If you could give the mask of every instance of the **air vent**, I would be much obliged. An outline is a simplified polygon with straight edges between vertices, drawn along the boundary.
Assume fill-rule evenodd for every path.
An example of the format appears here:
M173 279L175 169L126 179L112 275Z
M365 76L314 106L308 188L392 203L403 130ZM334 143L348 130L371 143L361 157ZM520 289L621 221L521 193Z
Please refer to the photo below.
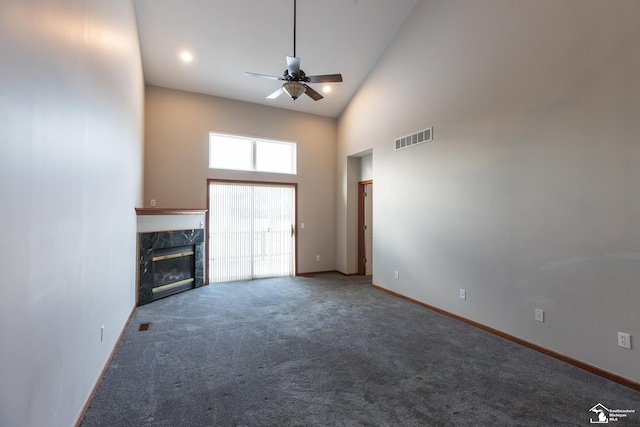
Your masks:
M431 127L427 129L420 131L416 133L399 138L395 140L395 150L399 150L420 144L425 142L432 141L432 134L433 128Z

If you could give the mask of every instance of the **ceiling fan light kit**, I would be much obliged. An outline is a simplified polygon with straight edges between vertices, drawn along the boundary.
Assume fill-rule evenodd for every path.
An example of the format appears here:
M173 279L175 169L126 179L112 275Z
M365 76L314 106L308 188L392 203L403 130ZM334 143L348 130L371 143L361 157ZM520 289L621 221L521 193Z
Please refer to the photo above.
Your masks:
M283 88L286 93L294 100L300 96L305 93L306 88L304 84L298 82L292 81L288 81L290 82L284 83Z
M281 77L272 76L246 72L245 74L252 77L257 77L275 80L285 81L282 87L278 89L267 97L269 99L274 99L284 92L285 92L294 100L306 93L310 97L316 101L323 99L322 95L307 85L306 83L335 83L343 81L341 74L307 76L305 72L300 69L300 59L296 57L296 18L297 0L294 0L293 56L286 56L287 68Z

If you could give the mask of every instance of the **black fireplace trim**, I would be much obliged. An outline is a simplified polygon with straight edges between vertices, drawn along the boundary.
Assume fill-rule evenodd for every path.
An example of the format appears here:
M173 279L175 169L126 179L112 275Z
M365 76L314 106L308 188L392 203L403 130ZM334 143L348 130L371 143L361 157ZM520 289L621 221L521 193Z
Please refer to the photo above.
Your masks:
M154 249L162 249L177 246L194 245L195 249L195 274L194 287L199 287L204 285L204 229L195 229L191 230L180 230L142 233L138 233L139 243L139 276L138 307L153 302L153 293L152 291L154 283L152 259Z

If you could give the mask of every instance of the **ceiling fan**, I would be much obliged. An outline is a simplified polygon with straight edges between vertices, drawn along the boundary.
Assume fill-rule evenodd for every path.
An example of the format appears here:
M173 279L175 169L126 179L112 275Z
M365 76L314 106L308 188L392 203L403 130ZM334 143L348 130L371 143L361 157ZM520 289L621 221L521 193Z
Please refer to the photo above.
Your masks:
M341 74L336 74L307 76L304 71L300 69L300 59L296 57L296 7L297 0L294 0L294 18L293 41L293 56L286 56L287 67L281 77L246 72L245 74L249 76L282 81L286 82L282 86L267 97L269 99L275 99L285 92L294 100L305 93L314 100L317 101L324 97L305 83L334 83L343 81Z

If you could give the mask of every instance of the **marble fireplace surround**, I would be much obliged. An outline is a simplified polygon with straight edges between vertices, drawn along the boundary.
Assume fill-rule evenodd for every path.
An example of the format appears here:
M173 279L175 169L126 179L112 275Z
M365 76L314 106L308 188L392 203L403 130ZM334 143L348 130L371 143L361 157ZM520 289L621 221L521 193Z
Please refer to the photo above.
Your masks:
M205 230L202 228L162 231L142 232L138 232L139 262L138 301L138 307L153 302L153 292L154 278L153 263L152 259L154 250L182 246L193 245L195 250L194 257L195 270L194 275L194 287L199 287L204 285L204 242ZM156 213L138 212L139 215L157 214Z

